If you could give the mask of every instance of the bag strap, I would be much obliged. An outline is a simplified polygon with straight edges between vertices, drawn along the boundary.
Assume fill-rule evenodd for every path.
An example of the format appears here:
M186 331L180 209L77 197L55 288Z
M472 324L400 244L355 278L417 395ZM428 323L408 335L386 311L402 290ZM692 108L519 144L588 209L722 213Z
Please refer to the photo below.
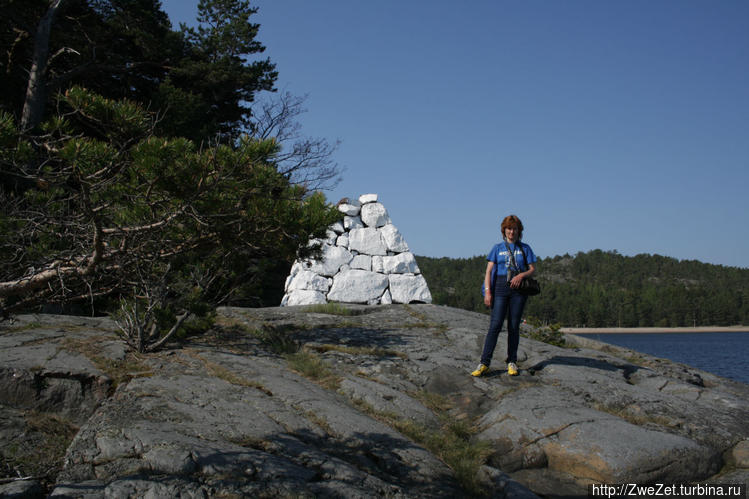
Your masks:
M525 264L527 269L529 269L530 268L521 242L519 241L518 240L518 244L520 248L521 252L523 256L524 264Z
M515 259L513 250L510 247L507 241L505 239L504 243L507 250L510 256L511 263L513 267L519 270L521 270ZM521 243L517 242L516 246ZM521 253L522 251L522 245L521 247ZM524 258L525 260L525 256L523 252Z

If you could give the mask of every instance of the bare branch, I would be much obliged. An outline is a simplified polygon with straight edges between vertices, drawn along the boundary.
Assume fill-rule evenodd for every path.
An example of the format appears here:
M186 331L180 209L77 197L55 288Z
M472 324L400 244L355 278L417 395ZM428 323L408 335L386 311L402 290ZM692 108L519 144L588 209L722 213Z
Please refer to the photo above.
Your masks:
M253 136L262 139L273 138L281 145L281 149L274 158L279 172L295 184L304 186L311 190L331 189L340 181L341 169L331 158L341 142L330 144L326 139L304 137L301 131L301 125L296 119L307 110L302 106L307 97L296 97L286 92L259 103L255 112L250 126Z
M14 41L11 46L7 52L7 59L6 74L10 74L12 69L13 60L13 56L16 48L21 42L30 36L28 32L14 27L13 30L17 35Z
M0 282L0 297L7 296L14 294L22 294L45 286L52 280L70 276L76 276L81 277L88 274L93 270L89 265L82 265L90 262L90 257L81 257L76 261L56 261L51 264L49 268L21 278L3 282Z
M56 51L53 55L49 57L48 64L49 65L51 65L55 58L59 56L68 53L66 54L71 54L80 55L80 53L74 49L69 47L63 47Z
M190 318L192 314L185 312L178 316L176 321L173 325L171 329L162 338L146 348L147 351L154 351L158 349L176 333L179 328L186 320Z
M100 230L104 234L108 234L121 235L139 232L151 231L157 229L161 229L187 210L190 207L186 204L160 221L145 225L132 227L125 227L107 228Z

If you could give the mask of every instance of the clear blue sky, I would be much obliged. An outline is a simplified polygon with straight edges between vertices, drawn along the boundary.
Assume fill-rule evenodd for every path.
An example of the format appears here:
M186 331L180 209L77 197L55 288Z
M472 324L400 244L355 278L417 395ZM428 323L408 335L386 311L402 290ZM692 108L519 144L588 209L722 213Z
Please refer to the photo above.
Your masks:
M416 255L466 257L487 253L499 236L498 223L503 216L515 212L525 224L524 240L542 257L595 249L616 250L625 255L647 253L749 268L749 4L746 0L504 1L383 0L376 2L341 0L260 0L254 21L261 24L259 38L279 72L278 89L308 96L302 122L306 135L343 141L334 158L345 169L342 182L326 195L330 201L376 192ZM194 21L198 0L162 0L174 24Z

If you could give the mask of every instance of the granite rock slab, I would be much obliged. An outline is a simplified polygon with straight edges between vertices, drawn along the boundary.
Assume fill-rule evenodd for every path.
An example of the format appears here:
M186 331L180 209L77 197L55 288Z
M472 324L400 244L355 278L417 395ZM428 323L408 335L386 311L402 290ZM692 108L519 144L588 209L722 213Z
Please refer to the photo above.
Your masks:
M520 341L520 376L510 377L497 365L485 377L471 378L488 326L488 316L447 307L414 303L407 305L346 305L351 314L339 315L308 311L304 307L220 308L214 329L172 343L163 351L138 358L138 366L125 368L114 383L113 365L133 360L118 345L113 322L72 320L52 316L30 318L0 330L0 359L4 368L1 436L4 452L23 430L25 417L33 411L55 411L81 422L47 491L51 497L277 497L464 497L470 495L454 471L416 435L443 435L456 424L472 430L464 438L489 446L486 461L475 472L475 479L497 497L586 496L589 483L704 482L725 483L747 477L749 387L687 366L570 337L566 349L522 337ZM40 372L47 376L75 374L77 380L109 380L109 386L87 405L75 399L29 390L29 379ZM296 357L316 359L311 372ZM504 356L503 334L494 357ZM417 428L410 438L401 429Z

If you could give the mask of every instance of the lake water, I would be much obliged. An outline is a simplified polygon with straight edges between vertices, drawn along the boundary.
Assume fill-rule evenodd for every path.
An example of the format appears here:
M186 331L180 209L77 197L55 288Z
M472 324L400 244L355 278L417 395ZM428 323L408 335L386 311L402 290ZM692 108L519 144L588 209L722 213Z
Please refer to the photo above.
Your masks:
M628 333L605 334L593 333L580 335L655 356L686 364L717 375L749 384L749 332L715 332L713 333Z

